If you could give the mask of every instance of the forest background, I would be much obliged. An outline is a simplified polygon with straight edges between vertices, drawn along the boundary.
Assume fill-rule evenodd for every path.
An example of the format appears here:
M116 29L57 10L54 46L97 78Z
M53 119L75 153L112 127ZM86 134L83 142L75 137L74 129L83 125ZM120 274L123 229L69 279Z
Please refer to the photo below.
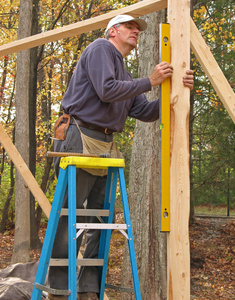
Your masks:
M191 95L190 139L191 197L191 223L194 218L194 208L200 205L227 207L227 215L230 208L235 208L235 128L233 123L192 52L191 61L192 68L195 72L195 87ZM52 201L56 183L52 159L45 154L53 149L53 126L56 120L61 113L60 106L62 98L77 62L82 52L89 43L100 37L104 37L104 29L49 43L32 50L34 53L32 67L36 72L35 86L29 99L29 144L23 145L30 148L29 166L37 181L50 201ZM192 14L195 22L231 86L235 87L235 77L234 70L235 56L234 1L226 0L205 1L192 1ZM34 21L33 34L43 32L90 18L134 3L134 1L78 1L68 0L58 1L34 0ZM0 59L0 84L1 122L13 141L16 123L16 54L10 54ZM13 226L15 221L15 168L4 149L1 148L0 183L0 198L1 232ZM20 0L0 0L0 45L9 43L17 39L20 5ZM128 183L132 146L135 127L135 120L129 118L122 134L115 135L115 139L126 160L125 175ZM41 222L45 220L43 213L31 194L31 247L35 248L41 245L37 236ZM138 48L125 60L126 67L132 74L134 78L138 78Z

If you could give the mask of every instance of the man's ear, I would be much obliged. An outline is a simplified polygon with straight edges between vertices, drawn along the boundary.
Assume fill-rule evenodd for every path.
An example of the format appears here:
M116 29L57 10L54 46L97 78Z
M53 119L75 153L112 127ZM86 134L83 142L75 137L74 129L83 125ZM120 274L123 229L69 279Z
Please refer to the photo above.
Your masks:
M110 37L115 37L116 36L116 32L115 28L111 27L109 30L109 33Z

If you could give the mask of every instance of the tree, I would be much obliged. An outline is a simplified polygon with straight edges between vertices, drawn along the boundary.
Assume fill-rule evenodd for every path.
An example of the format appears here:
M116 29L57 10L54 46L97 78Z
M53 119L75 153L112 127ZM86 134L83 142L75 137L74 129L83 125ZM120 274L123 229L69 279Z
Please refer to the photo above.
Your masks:
M13 141L15 140L13 132L14 132L14 122L15 118L12 112L15 87L15 55L7 55L0 61L1 65L0 69L1 81L0 94L1 118L2 122L6 124L6 128L7 132L13 136ZM9 160L5 151L1 146L2 163L1 166L1 200L6 199L5 204L3 200L2 203L4 206L2 212L2 216L0 232L4 232L6 228L9 224L8 220L10 204L14 194L15 183L14 170L14 166L11 162L10 168L8 168ZM0 43L2 44L10 42L17 38L17 30L14 28L18 26L18 19L16 22L16 18L12 18L13 14L18 14L18 3L13 3L9 1L1 2L1 8L0 21L1 25L0 38Z
M191 160L192 173L191 180L191 197L193 197L196 205L204 204L215 205L235 205L230 200L234 199L235 173L235 167L234 163L235 159L235 137L234 132L235 126L215 92L212 86L202 70L196 59L193 56L193 69L195 69L195 88L193 106L193 117L191 118L193 125L192 129ZM194 13L194 19L199 30L205 39L224 74L232 87L234 87L235 78L233 68L235 59L234 48L234 43L235 37L233 17L234 13L234 1L230 0L226 1L223 0L213 1L204 0L196 5Z
M160 163L159 150L159 121L147 124L137 121L135 129L132 153L129 186L129 201L136 255L138 266L142 298L147 300L152 299L166 299L167 288L166 283L167 276L166 271L166 234L160 233L159 220L159 167ZM148 24L151 24L146 32L141 33L139 51L140 55L139 62L139 77L148 76L157 62L159 54L159 23L165 21L165 10L163 10L144 17ZM128 263L129 255L126 247L124 258L122 274L123 280L123 286L130 286L132 281L130 266ZM157 98L159 90L156 86L152 91L148 93L148 100L150 101ZM131 296L124 293L122 299L135 299Z
M38 47L30 49L30 70L29 101L29 159L29 169L35 177L36 169L36 155L37 151L36 136L36 118L37 112L36 114L37 108L37 78L38 56L37 58ZM40 248L41 244L38 236L38 232L42 213L42 210L39 205L35 213L35 199L31 192L30 194L30 247L33 249ZM32 21L32 26L31 35L38 34L38 0L33 0Z
M26 163L29 165L29 93L30 71L30 50L24 50L26 51L19 52L17 56L17 67L16 90L16 130L15 132L16 146ZM16 171L15 212L15 233L14 246L12 260L13 263L18 262L28 262L30 257L30 200L29 191L18 171ZM18 38L20 39L31 35L32 23L32 14L33 0L21 0L20 5L19 25L18 32Z

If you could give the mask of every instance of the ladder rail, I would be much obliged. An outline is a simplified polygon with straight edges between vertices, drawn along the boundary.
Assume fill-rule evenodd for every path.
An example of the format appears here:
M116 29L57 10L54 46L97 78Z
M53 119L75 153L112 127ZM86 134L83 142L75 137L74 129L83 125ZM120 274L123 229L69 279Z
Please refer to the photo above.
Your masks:
M41 300L42 290L36 288L35 285L36 283L40 284L44 284L46 276L51 255L53 246L56 233L56 229L58 225L60 215L60 211L65 193L66 188L68 180L68 170L67 169L63 170L60 170L58 181L59 180L63 183L56 186L54 197L54 199L58 199L58 201L53 201L49 219L43 245L40 259L34 285L32 294L31 299L34 300Z
M104 210L110 210L110 205L111 189L113 181L113 174L111 166L110 168L109 166L108 171L106 185L105 197L104 202ZM98 256L99 258L104 256L105 243L106 235L105 231L101 231L101 235L100 240L101 241L99 247L99 252ZM103 218L103 220L106 224L108 222L109 212L108 216ZM101 269L99 273L101 274Z
M105 208L109 207L110 213L109 217L108 218L106 226L110 226L112 227L113 218L115 202L117 185L118 172L116 168L111 167L108 174L110 178L110 180L107 184L106 188L107 196L105 199L104 208ZM111 229L107 229L107 230L102 231L102 235L100 241L100 245L105 248L101 250L104 252L98 254L100 259L100 254L104 260L104 264L102 269L102 273L100 281L100 299L103 299L104 295L106 278L108 265L108 259L110 246L111 234L112 230ZM105 224L100 224L103 225Z
M123 207L125 222L127 226L128 242L129 253L130 257L132 272L133 282L135 293L136 300L141 300L141 295L139 282L137 265L134 246L132 230L131 226L131 222L128 204L126 189L124 174L123 168L119 168L119 175L120 187L122 199Z
M77 298L77 286L76 273L77 269L76 262L76 255L77 257L76 250L76 214L73 212L76 212L76 166L72 165L71 165L69 166L68 167L68 207L69 211L68 220L68 240L69 238L68 248L69 252L68 253L69 260L68 273L69 271L68 278L68 287L71 292L70 297L69 295L69 300L76 300Z

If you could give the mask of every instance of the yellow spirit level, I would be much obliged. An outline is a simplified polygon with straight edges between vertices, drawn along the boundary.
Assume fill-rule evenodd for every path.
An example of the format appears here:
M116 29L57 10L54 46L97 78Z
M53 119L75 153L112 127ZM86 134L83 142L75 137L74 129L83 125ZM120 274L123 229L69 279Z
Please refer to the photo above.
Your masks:
M166 78L162 83L160 93L161 93L160 100L160 151L161 155L160 172L160 230L164 232L170 232L170 78ZM165 61L170 63L170 24L162 23L160 25L160 62Z

